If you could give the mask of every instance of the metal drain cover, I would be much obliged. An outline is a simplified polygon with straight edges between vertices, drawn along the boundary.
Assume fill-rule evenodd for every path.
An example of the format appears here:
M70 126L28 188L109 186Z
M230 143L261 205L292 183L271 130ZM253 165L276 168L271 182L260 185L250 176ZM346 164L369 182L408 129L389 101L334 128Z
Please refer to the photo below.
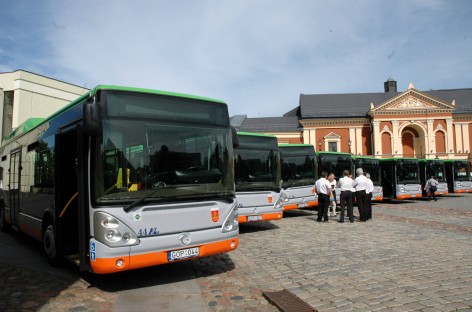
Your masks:
M318 312L318 311L299 298L295 295L285 289L280 291L267 292L263 292L264 297L272 304L279 308L281 311L288 312Z

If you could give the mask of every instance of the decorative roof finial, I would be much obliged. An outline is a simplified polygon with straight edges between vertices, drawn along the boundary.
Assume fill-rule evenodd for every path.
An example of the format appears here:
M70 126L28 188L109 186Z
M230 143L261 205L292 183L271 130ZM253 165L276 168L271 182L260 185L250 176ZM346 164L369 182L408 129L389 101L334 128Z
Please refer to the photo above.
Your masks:
M414 89L415 88L413 84L414 83L410 83L408 87L409 91L410 89Z

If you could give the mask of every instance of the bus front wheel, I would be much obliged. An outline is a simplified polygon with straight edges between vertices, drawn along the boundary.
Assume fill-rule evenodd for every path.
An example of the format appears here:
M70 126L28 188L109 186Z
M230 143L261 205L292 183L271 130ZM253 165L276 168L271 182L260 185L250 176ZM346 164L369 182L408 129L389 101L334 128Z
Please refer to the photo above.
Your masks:
M49 263L55 266L59 265L61 260L59 254L56 242L55 231L54 227L52 224L48 224L46 228L43 235L43 248Z

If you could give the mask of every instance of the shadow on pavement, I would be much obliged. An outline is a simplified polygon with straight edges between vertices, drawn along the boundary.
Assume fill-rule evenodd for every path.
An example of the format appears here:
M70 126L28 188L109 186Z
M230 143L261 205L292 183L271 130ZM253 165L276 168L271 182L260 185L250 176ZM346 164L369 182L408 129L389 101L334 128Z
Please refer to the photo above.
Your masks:
M286 218L301 217L312 216L312 215L317 213L317 207L313 208L307 208L297 209L285 211L283 217Z
M277 229L279 228L275 223L279 222L278 221L278 220L274 221L266 221L250 223L243 223L239 225L240 235L244 235L246 233L251 233L255 232L262 231Z

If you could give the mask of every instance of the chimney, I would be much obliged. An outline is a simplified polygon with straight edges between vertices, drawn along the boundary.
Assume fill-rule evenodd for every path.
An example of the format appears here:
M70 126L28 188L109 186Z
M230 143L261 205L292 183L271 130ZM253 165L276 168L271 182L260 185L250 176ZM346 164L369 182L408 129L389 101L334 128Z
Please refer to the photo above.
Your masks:
M397 83L394 79L390 78L385 82L384 83L384 89L385 93L392 92L397 92Z

